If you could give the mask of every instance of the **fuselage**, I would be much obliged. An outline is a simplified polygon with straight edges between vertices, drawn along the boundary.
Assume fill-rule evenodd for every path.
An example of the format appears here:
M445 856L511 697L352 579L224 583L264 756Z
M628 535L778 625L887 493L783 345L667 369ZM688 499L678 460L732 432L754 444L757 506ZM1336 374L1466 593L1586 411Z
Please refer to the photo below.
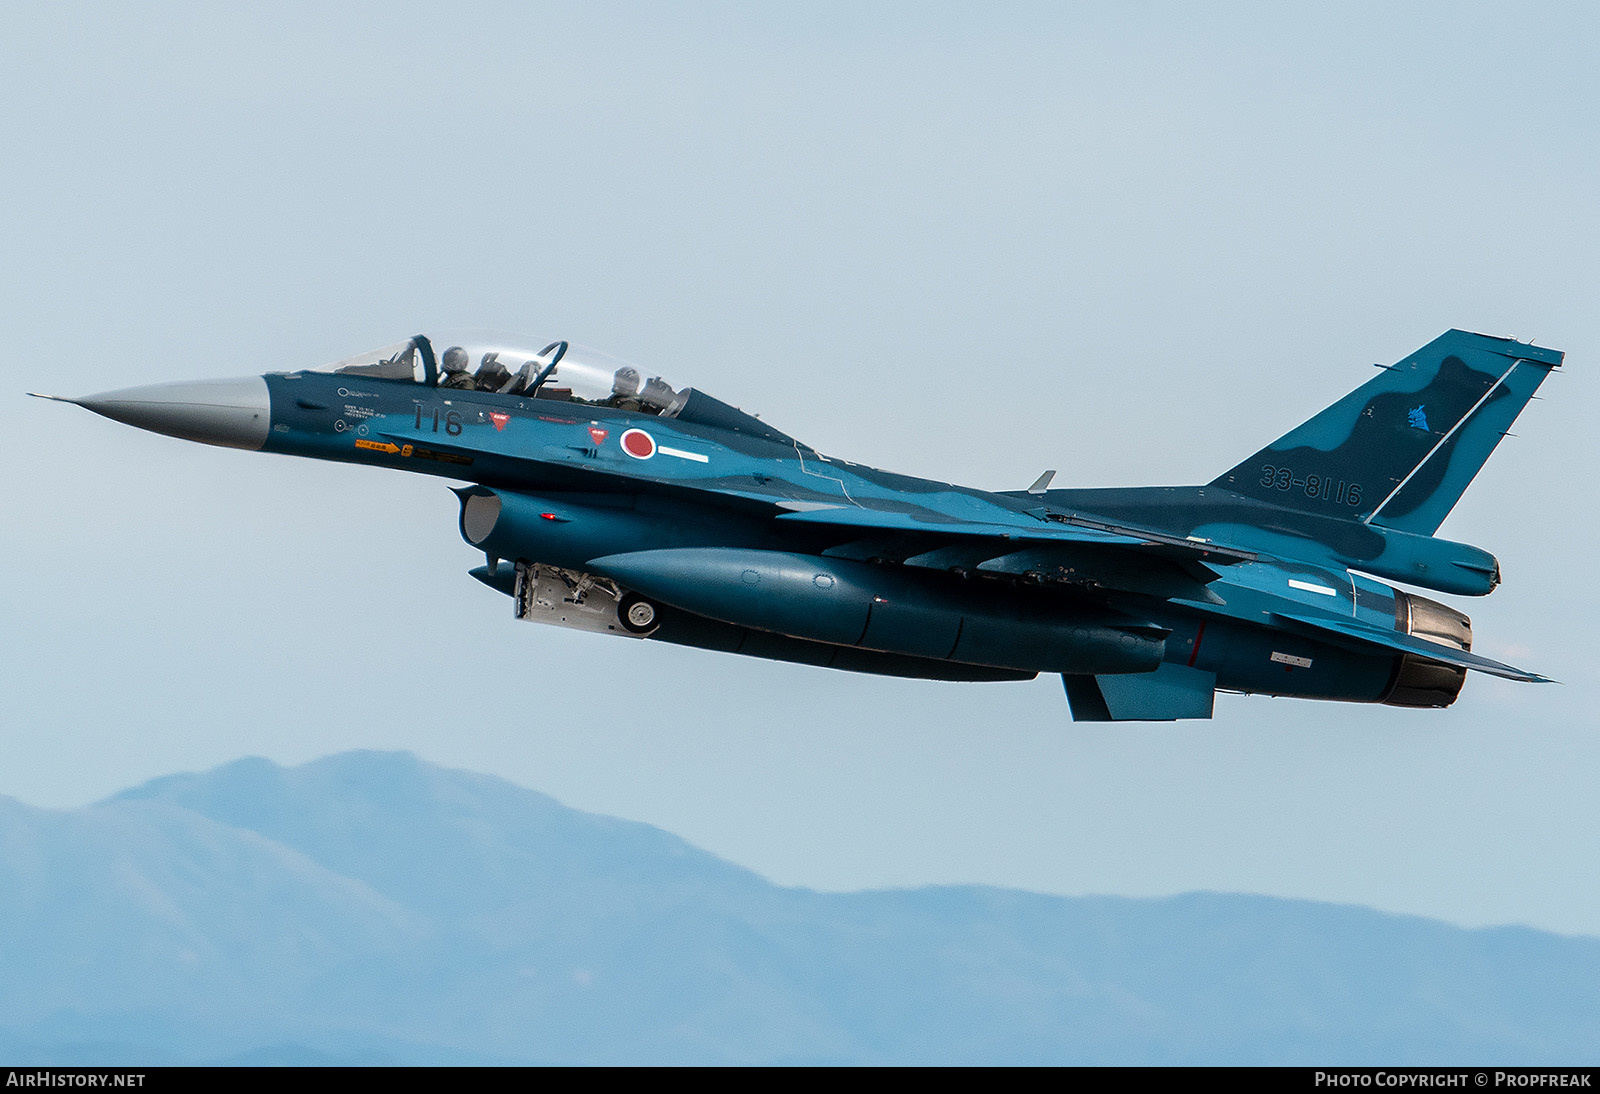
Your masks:
M271 408L265 451L383 467L472 482L497 493L533 499L526 511L558 509L557 519L525 521L512 535L474 543L492 556L549 564L580 573L595 558L666 548L709 548L772 552L826 559L834 569L890 561L868 528L844 536L832 525L773 520L773 514L821 513L857 506L916 517L927 525L926 543L938 542L940 523L1018 528L1044 521L1106 516L1181 537L1235 523L1260 514L1261 504L1196 488L1051 492L1042 496L992 492L898 474L826 456L797 441L593 404L437 388L408 382L303 372L266 376ZM1227 564L1208 585L1223 604L1137 596L1137 591L1039 581L1028 573L982 572L984 549L908 569L931 603L986 597L1004 603L1024 595L1065 621L1092 615L1167 633L1158 658L1216 674L1218 687L1242 691L1376 701L1393 691L1399 657L1359 653L1275 628L1270 617L1282 604L1343 612L1374 625L1394 627L1398 600L1391 586L1332 566L1329 547L1301 536L1313 560L1263 559ZM1068 669L1058 658L1028 656L1036 641L987 659L1010 676ZM825 626L812 633L790 624L797 659L818 660L813 643L859 649ZM927 661L951 660L922 642L907 648L874 650ZM892 551L904 556L908 537L900 536ZM1085 499L1099 502L1103 513L1082 507Z
M1006 680L1060 672L1076 719L1208 718L1215 689L1428 707L1449 705L1470 668L1516 679L1543 679L1471 653L1471 622L1456 610L1390 586L1380 576L1457 594L1484 595L1499 582L1499 566L1488 552L1428 535L1440 490L1458 493L1497 438L1473 416L1513 379L1524 402L1552 360L1529 361L1520 345L1454 331L1424 349L1512 358L1508 372L1404 362L1286 438L1300 448L1272 448L1207 486L1049 490L992 492L890 472L827 456L755 417L691 388L678 388L613 358L558 341L536 354L509 344L449 347L439 359L424 336L322 369L137 388L71 401L128 424L206 443L400 470L460 481L460 534L487 558L472 575L513 599L517 617L572 628L870 673L952 680ZM1387 465L1357 460L1302 474L1286 466L1367 420L1391 401L1384 430L1370 441L1395 454ZM1422 426L1456 404L1454 424L1436 436ZM1490 387L1470 405L1463 394L1482 376Z

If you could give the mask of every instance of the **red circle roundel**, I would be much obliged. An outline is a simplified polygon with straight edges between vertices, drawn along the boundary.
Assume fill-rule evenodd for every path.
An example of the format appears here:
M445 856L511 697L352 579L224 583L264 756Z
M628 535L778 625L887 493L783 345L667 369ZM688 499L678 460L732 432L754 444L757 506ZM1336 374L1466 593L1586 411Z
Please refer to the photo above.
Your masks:
M628 455L641 460L650 458L656 453L656 445L649 433L636 428L625 431L619 439L621 447Z

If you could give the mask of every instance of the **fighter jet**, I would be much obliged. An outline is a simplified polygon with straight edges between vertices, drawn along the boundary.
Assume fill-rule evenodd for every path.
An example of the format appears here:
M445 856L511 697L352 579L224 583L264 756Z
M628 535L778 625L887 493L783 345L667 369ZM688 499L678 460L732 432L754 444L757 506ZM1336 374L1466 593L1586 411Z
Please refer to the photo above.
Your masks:
M897 474L834 458L711 395L568 342L422 335L320 368L239 379L152 385L65 400L129 425L203 443L404 470L460 481L459 534L486 557L471 575L511 599L518 620L858 672L949 681L1005 681L1060 673L1072 717L1081 722L1210 718L1217 690L1427 708L1451 705L1470 670L1531 683L1547 678L1475 654L1467 615L1389 582L1460 596L1486 595L1500 583L1500 565L1487 551L1433 535L1562 353L1508 339L1450 330L1204 485L1052 490L1050 470L1026 489L992 492Z

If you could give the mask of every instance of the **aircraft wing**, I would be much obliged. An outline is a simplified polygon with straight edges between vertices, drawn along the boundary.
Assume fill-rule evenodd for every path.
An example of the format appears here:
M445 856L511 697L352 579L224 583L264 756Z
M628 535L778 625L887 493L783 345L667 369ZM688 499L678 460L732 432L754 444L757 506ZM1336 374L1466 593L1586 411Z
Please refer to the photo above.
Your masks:
M635 472L624 478L614 470L594 468L565 450L540 452L491 451L430 438L427 448L433 459L445 454L465 461L486 456L507 463L572 472L670 491L708 491L764 507L782 525L838 531L840 541L820 553L831 557L892 560L908 566L935 570L970 569L996 574L1034 577L1157 598L1223 604L1223 599L1207 587L1219 575L1209 566L1256 560L1258 555L1208 541L1103 521L1072 513L1046 519L994 505L991 519L965 519L925 508L822 504L735 489L722 482L652 481ZM412 440L397 432L381 435L404 451Z
M938 536L999 538L1042 543L1067 543L1136 549L1171 557L1226 564L1259 559L1256 554L1207 541L1081 517L1044 521L1029 517L1027 523L1010 524L994 522L922 519L908 512L855 507L840 507L783 513L776 518L787 523L804 523L876 531L909 532Z
M1206 586L1219 576L1208 564L1225 564L1256 559L1256 555L1204 541L1079 518L1047 521L1019 513L1017 523L928 518L900 510L841 507L783 513L776 518L779 522L826 527L861 534L822 552L826 556L861 559L889 558L908 566L938 570L969 569L996 574L1027 575L1159 598L1222 604L1223 600Z
M1370 651L1374 647L1409 653L1431 660L1521 682L1554 682L1549 678L1504 664L1483 656L1402 633L1366 625L1351 619L1306 614L1272 613L1273 620L1288 629L1295 630L1314 638L1355 649Z

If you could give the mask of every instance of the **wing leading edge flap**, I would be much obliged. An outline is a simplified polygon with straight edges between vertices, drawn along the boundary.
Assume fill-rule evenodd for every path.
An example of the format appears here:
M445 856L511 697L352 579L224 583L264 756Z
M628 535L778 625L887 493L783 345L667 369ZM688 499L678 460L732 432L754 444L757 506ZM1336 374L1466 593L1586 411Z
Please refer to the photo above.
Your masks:
M1349 620L1320 616L1272 613L1273 620L1287 628L1317 639L1367 652L1374 647L1414 654L1419 657L1520 682L1544 683L1553 682L1550 678L1513 667L1470 652L1439 644L1396 631L1388 631Z
M1201 561L1216 564L1258 560L1260 555L1221 544L1075 516L1067 518L1012 524L995 521L923 520L905 512L863 508L839 507L778 514L775 519L785 523L802 523L885 532L912 532L940 536L1001 538L1027 543L1064 543L1123 548L1181 561Z
M1088 675L1063 674L1062 678L1073 720L1079 722L1141 721L1169 721L1191 719L1211 719L1213 712L1216 678L1214 673L1175 663L1165 663L1148 673Z
M1143 539L1095 529L1062 526L1038 527L979 521L923 521L910 514L888 510L857 508L832 508L781 513L775 519L787 523L818 524L849 528L927 533L939 535L968 536L1078 542L1122 546L1138 546L1144 543Z

